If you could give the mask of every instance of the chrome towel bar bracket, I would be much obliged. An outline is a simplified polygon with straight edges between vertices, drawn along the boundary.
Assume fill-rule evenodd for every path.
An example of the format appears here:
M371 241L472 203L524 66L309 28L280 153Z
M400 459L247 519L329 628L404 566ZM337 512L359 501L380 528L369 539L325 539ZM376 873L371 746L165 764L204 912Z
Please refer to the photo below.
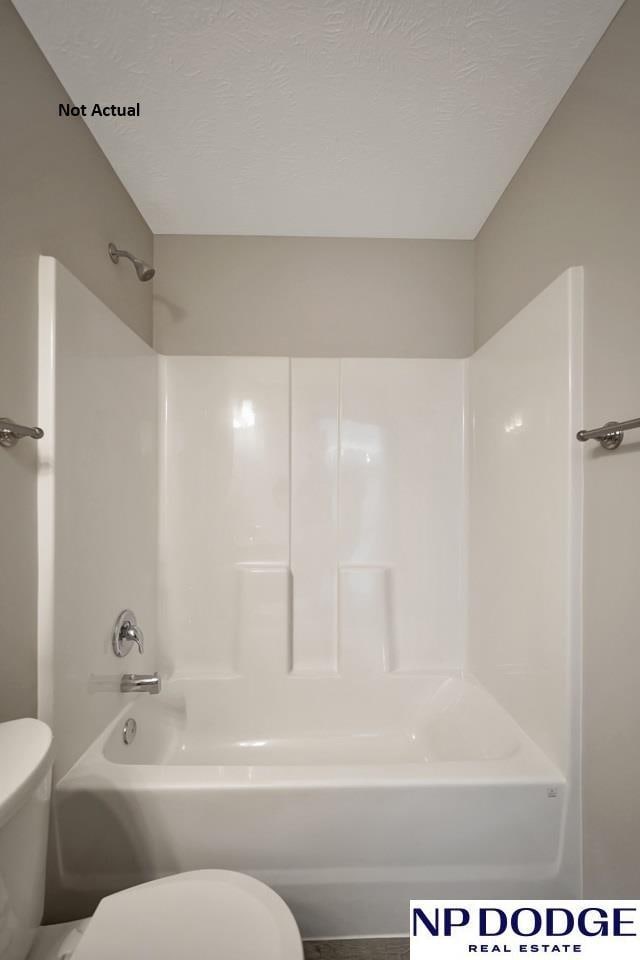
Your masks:
M8 418L0 418L0 446L8 448L13 447L22 438L41 439L44 435L44 431L38 427L29 427L17 424Z
M577 439L582 442L589 440L598 440L603 448L609 450L617 449L623 441L625 431L638 428L640 427L640 418L636 418L621 422L611 421L606 423L601 427L590 430L582 430L577 433Z

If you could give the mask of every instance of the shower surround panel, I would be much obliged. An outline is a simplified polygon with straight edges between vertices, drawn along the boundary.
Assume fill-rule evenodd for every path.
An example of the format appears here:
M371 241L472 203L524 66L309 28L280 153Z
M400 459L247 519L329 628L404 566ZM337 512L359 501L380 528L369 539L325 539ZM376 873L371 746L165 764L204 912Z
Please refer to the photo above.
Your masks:
M38 715L53 727L56 745L56 776L61 776L129 699L118 688L123 661L114 659L110 634L117 614L126 606L133 606L149 641L142 657L126 661L127 669L145 672L157 668L155 645L157 608L158 415L157 402L158 374L156 353L114 315L101 301L52 257L39 258L39 368L38 423L44 428L44 437L38 444Z
M559 277L470 358L469 367L470 417L473 427L470 449L470 558L468 667L562 770L569 771L575 759L572 750L579 725L580 669L582 459L585 454L575 435L581 421L582 271L575 267Z
M453 360L344 360L264 358L165 357L160 359L164 409L162 433L161 578L163 655L167 666L181 675L280 674L361 676L389 672L453 671L462 669L465 625L465 515L464 418L465 362Z
M39 444L39 674L62 762L55 793L49 920L62 920L91 912L102 894L168 873L202 867L238 869L269 881L285 897L307 936L405 933L409 896L568 898L580 896L580 560L582 448L574 440L581 418L580 350L582 271L568 270L469 360L403 360L159 357L139 341L65 270L42 258L40 414L47 438ZM110 651L110 624L125 604L138 612L148 635L144 657L117 662ZM122 671L161 669L164 689L158 698L118 693ZM131 716L139 725L134 744L123 744L123 723Z

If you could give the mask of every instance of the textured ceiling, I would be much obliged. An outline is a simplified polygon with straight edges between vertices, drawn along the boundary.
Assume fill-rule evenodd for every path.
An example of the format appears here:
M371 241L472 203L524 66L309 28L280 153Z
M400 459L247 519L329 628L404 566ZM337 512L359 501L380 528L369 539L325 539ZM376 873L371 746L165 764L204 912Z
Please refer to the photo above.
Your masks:
M13 0L74 102L142 103L141 119L88 119L88 125L155 233L178 233L473 238L619 6L619 0L107 0Z

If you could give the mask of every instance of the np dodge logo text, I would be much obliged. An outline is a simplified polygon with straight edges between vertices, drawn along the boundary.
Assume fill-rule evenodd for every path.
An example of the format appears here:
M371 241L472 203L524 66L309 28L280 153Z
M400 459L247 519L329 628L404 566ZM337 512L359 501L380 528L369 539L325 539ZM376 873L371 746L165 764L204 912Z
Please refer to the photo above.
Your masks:
M617 937L637 935L633 928L636 911L634 907L614 907L611 912L598 907L586 907L575 913L567 908L548 908L541 910L529 907L521 907L511 912L495 907L480 907L477 911L477 935L481 937L498 937L509 931L519 937L532 937L541 934L546 937L564 937L576 932L585 937L612 936ZM469 926L471 922L471 911L465 908L436 908L429 914L421 908L413 908L412 937L422 931L432 936L451 936L456 929Z
M640 900L613 901L555 900L539 901L498 900L484 901L450 901L412 900L410 906L410 936L411 960L455 960L476 955L542 955L580 955L593 960L640 960Z

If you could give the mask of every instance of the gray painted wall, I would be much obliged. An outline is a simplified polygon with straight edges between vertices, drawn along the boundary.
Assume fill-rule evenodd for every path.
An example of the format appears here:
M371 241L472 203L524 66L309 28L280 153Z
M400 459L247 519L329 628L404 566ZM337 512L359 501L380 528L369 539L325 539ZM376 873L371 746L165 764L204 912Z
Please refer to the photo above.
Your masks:
M154 344L160 352L171 354L409 357L463 357L472 352L474 301L473 242L456 241L182 236L155 237Z
M628 0L584 67L477 237L477 343L483 342L568 265L583 264L585 268L585 426L595 426L608 420L640 416L640 2ZM587 896L640 897L640 830L637 823L640 792L640 632L638 599L640 591L640 437L631 433L618 453L606 455L593 443L586 450L584 589L584 835L585 887Z
M107 259L106 246L111 238L151 259L152 235L82 120L58 119L57 104L68 98L9 0L0 0L0 231L0 415L35 424L37 395L37 274L39 254L54 255L140 335L151 340L151 286L140 284L127 264L116 267ZM36 712L36 612L37 570L36 537L36 445L27 440L11 450L0 450L0 489L2 500L2 529L0 549L0 720Z

